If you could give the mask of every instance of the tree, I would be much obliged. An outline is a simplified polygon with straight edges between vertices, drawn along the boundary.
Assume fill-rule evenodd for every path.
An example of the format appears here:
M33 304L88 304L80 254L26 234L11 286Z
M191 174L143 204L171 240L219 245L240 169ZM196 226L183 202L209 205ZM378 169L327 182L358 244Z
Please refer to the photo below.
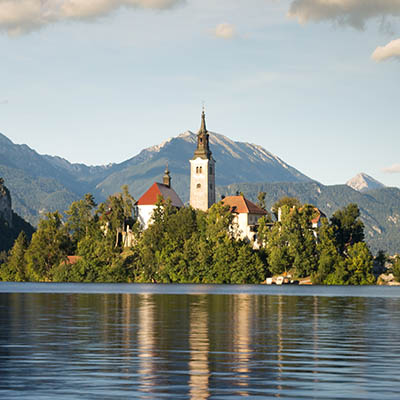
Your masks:
M374 284L376 280L372 273L373 263L373 259L372 255L367 246L364 242L357 242L348 248L348 256L346 260L346 265L349 275L348 283L354 285L361 285Z
M285 225L284 229L288 231L289 253L293 259L292 266L293 272L296 277L305 277L310 275L316 270L317 266L316 237L315 237L311 222L315 212L315 207L310 205L304 205L301 209L293 208L286 214L285 221Z
M66 227L63 223L61 214L57 211L46 215L46 219L40 221L38 229L32 236L32 240L26 253L27 269L27 275L30 281L52 281L52 269L60 264L61 261L65 260L71 249L71 241Z
M265 210L266 210L266 205L265 201L266 197L266 192L259 192L257 198L258 200L257 205L261 208Z
M6 264L1 267L0 272L0 279L4 281L14 281L19 282L27 280L26 273L26 268L25 253L28 247L27 237L23 230L19 235L14 244L10 252L10 255Z
M312 274L312 282L315 284L345 284L344 277L345 279L344 269L342 265L343 260L337 249L333 227L329 224L327 220L323 218L322 225L318 230L318 241L317 245L318 263L317 271Z
M346 207L334 213L330 220L333 227L339 251L344 254L349 247L364 240L364 225L360 219L360 212L358 206L352 202Z
M397 282L400 282L400 257L397 256L392 266L392 271L393 275Z
M278 220L279 207L280 209L284 206L288 206L286 207L291 208L295 207L299 208L301 205L300 201L296 198L285 196L273 204L272 208L272 212L277 220Z
M89 228L89 224L93 217L92 213L96 205L94 198L92 194L86 194L83 199L73 202L70 207L66 212L66 214L68 217L66 225L71 234L71 238L75 249L79 241L86 235Z

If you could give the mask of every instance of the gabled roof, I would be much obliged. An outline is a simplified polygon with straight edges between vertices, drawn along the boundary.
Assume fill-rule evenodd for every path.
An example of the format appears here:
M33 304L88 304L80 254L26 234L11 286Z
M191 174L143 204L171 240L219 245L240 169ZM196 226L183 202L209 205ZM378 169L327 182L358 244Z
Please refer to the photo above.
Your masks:
M159 197L161 196L165 200L170 199L172 206L179 208L183 207L184 205L180 198L172 188L165 185L161 183L155 182L139 199L135 205L156 205Z
M318 223L321 219L322 218L327 218L327 216L319 209L315 207L314 209L316 213L315 217L310 221L314 224Z
M243 196L227 196L222 200L223 204L230 206L232 212L238 213L242 213L262 215L266 215L267 212Z

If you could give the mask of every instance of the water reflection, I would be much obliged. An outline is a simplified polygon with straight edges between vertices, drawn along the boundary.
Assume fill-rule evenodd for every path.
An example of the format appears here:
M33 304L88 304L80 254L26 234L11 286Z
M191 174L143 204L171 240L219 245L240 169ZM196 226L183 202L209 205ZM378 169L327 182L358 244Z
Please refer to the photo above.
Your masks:
M15 294L0 294L0 398L22 398L140 398L207 399L211 398L250 397L293 399L400 399L400 379L397 373L400 363L400 299L302 296L221 295L101 294Z
M141 391L147 392L151 392L151 387L155 386L154 377L157 371L156 354L155 318L155 307L151 295L142 295L140 298L140 302L138 316L138 325L139 325L137 341L137 345L139 361L139 386Z
M208 325L207 298L203 296L196 302L191 304L190 311L189 345L190 350L189 373L190 377L189 382L189 394L191 399L197 399L202 400L208 398L210 394L209 389L209 378L210 374L208 357L209 353L209 336Z

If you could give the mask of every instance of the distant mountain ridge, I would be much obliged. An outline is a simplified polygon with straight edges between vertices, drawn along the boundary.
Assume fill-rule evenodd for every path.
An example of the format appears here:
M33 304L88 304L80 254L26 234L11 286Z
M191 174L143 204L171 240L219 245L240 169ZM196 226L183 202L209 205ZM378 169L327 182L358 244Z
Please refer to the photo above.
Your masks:
M138 155L120 164L114 166L109 176L96 186L96 190L101 192L103 196L118 191L122 184L128 184L130 191L135 197L139 197L153 182L161 177L167 162L171 171L172 185L184 202L189 201L189 180L190 176L189 161L193 156L197 138L193 132L188 131L178 136L170 138L159 145L150 147L141 151ZM241 182L312 182L312 179L303 174L260 146L248 143L236 142L221 134L210 132L210 147L216 162L216 185L223 185Z
M104 166L87 166L83 164L74 164L60 157L39 154L28 146L15 144L0 133L0 176L4 177L11 192L15 210L35 225L45 212L57 210L64 211L71 202L90 192L95 196L97 201L102 201L109 195L119 191L122 185L127 184L134 197L138 198L155 181L159 181L168 161L171 172L173 186L184 202L188 201L189 191L189 159L193 157L196 141L196 135L189 131L178 136L170 138L162 143L143 150L135 156L121 163ZM271 153L259 146L247 143L236 142L220 134L210 133L210 141L214 157L217 161L217 184L225 185L237 182L278 181L301 182L311 182L312 180Z

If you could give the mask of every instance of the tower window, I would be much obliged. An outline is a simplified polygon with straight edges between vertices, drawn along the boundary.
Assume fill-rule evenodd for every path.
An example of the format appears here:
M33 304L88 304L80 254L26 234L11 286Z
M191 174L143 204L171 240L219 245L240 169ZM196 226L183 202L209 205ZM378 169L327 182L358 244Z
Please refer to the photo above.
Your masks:
M199 172L202 173L202 167L200 165L199 170Z
M210 189L214 188L213 187L211 183L210 185Z
M197 184L196 188L197 186L197 189L199 189L201 188L201 184L199 184L201 183Z
M199 167L196 167L196 173L199 173Z

